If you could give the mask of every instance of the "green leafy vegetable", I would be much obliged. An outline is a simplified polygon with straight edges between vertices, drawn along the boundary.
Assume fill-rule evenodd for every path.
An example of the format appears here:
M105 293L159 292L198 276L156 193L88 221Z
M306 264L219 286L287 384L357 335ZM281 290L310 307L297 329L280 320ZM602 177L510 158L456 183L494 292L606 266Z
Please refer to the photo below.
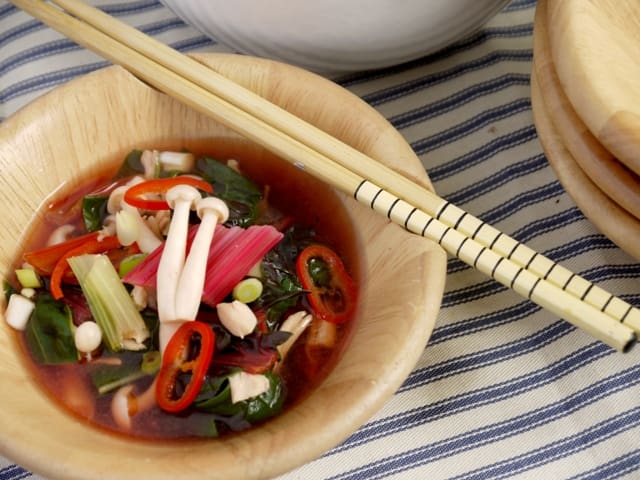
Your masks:
M158 370L160 365L160 354L156 351L150 351L143 354L139 352L129 352L126 354L113 357L121 360L122 364L110 364L106 362L97 363L90 366L90 379L100 395L106 394L141 378L155 374Z
M317 258L313 258L308 261L307 266L309 272L312 278L315 285L320 286L329 286L331 278L331 273L325 261L321 259Z
M99 394L102 395L115 390L120 387L133 382L147 375L137 366L124 364L116 366L101 363L100 367L91 372L91 379Z
M276 415L282 410L285 398L284 391L280 377L268 372L264 374L269 380L270 387L268 391L256 397L235 403L231 403L231 391L227 376L217 377L208 377L193 405L199 411L217 415L233 430L240 430L252 424Z
M82 216L85 227L88 232L92 232L100 230L102 227L104 219L107 213L107 209L108 195L88 195L82 198Z
M256 185L233 169L220 162L208 157L204 157L198 160L197 168L202 172L203 178L212 184L216 196L226 201L230 210L229 220L225 223L229 226L236 225L243 227L248 227L254 223L258 214L258 204L262 198L262 193Z
M265 256L261 264L263 276L263 293L256 302L256 306L267 312L267 327L272 331L278 328L283 319L284 314L296 305L305 291L302 287L295 271L295 264L297 256L304 247L310 243L313 234L311 230L291 227L287 230L283 239L269 252Z
M71 310L65 303L55 300L48 292L37 297L36 305L25 331L25 337L27 345L37 362L44 364L58 364L76 362L79 357L74 341L72 314Z
M124 161L116 175L115 178L124 178L136 175L144 172L144 168L141 162L142 150L132 150L126 157Z
M3 287L5 299L6 302L8 302L11 295L18 292L16 288L13 285L6 281L3 282Z

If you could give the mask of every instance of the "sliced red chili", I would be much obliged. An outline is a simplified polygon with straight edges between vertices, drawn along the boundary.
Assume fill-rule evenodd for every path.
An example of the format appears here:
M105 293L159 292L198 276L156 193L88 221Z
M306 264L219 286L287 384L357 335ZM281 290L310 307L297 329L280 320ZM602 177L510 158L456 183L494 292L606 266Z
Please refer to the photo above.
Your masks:
M179 175L181 176L148 180L129 187L125 192L124 199L127 203L135 207L147 210L165 210L169 209L169 205L164 199L156 200L146 199L145 196L149 194L162 195L175 186L180 185L189 185L208 193L213 193L213 189L210 183L204 180L194 177L186 175Z
M87 242L95 240L99 236L99 232L93 232L72 238L66 241L59 243L40 249L27 252L23 255L24 259L41 275L50 275L60 259L66 252Z
M196 398L204 382L205 376L213 355L215 344L215 335L212 329L205 323L198 321L187 321L173 334L164 351L162 365L156 381L156 399L160 408L171 413L179 412L187 408Z
M297 272L303 289L308 290L307 298L316 316L332 323L342 323L350 319L356 309L357 291L355 283L347 271L340 257L329 247L319 244L315 244L305 248L298 257L296 265Z
M56 263L51 274L50 281L50 291L55 299L61 299L64 295L61 286L63 278L70 269L68 262L69 258L85 254L91 254L107 252L113 249L121 247L120 243L117 236L108 236L101 239L97 236L93 238L89 238L84 242L77 246L66 251L59 259Z

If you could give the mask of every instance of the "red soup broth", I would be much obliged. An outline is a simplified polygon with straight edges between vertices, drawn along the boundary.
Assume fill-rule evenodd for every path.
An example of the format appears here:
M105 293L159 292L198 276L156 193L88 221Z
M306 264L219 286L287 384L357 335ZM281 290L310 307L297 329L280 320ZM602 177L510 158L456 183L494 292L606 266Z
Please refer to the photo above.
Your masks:
M330 245L339 255L358 286L362 286L363 260L358 237L342 200L331 188L298 169L263 150L246 144L217 142L213 148L207 143L195 141L157 143L146 147L164 150L189 150L198 157L205 156L220 160L237 159L244 175L263 188L267 184L269 203L293 218L296 224L315 230L317 241ZM98 427L117 433L146 439L174 439L198 436L199 425L210 420L206 414L196 412L176 415L166 413L156 406L133 417L131 430L124 431L113 421L110 411L113 392L99 395L87 372L88 364L82 362L60 365L41 365L31 356L22 333L20 340L36 380L53 401L74 415ZM305 333L299 338L289 352L279 372L287 393L283 411L303 399L330 373L347 347L355 324L355 314L352 320L337 325L337 342L332 350L318 350L310 357L305 346ZM124 159L122 155L114 160L115 170L82 180L73 191L59 192L29 226L25 251L41 248L53 229L70 221L81 225L78 199L102 185L108 184ZM135 387L137 395L146 390L154 376L141 379ZM127 357L126 353L110 354L105 352L100 361L107 361L111 355ZM219 434L233 434L223 424Z

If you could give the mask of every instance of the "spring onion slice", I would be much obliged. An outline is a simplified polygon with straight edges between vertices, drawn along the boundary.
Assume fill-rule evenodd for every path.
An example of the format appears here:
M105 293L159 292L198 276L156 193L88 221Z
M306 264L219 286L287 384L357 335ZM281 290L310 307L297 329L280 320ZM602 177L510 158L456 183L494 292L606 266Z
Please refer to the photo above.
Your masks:
M134 304L110 260L104 254L88 254L70 258L68 262L75 275L86 298L93 317L102 330L105 344L111 351L130 350L141 350L145 348L144 342L149 336L149 332L143 319Z
M41 281L37 273L32 269L17 269L15 272L19 282L23 288L40 288L42 285Z
M263 289L263 285L261 281L253 276L242 280L233 288L232 293L233 298L244 303L250 303L258 299L262 293Z

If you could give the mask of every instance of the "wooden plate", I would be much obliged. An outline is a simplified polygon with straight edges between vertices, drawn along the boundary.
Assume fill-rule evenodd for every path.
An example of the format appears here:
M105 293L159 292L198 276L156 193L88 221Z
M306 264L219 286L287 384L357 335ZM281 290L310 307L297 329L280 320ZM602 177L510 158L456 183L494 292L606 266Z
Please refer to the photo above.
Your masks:
M581 168L598 187L612 199L634 216L640 219L640 177L617 160L594 136L573 108L558 79L549 44L546 16L548 0L538 0L534 24L534 51L536 74L543 96L546 108L563 140L564 145Z
M629 168L640 175L640 3L636 1L604 0L557 0L548 2L547 21L552 54L561 84L575 110L598 140L616 157Z
M531 76L531 94L534 119L538 135L548 160L563 186L587 218L605 235L626 252L635 258L640 260L640 245L637 241L640 234L640 222L612 200L593 183L577 164L568 150L564 146L562 138L556 129L544 103L538 80L535 73Z

